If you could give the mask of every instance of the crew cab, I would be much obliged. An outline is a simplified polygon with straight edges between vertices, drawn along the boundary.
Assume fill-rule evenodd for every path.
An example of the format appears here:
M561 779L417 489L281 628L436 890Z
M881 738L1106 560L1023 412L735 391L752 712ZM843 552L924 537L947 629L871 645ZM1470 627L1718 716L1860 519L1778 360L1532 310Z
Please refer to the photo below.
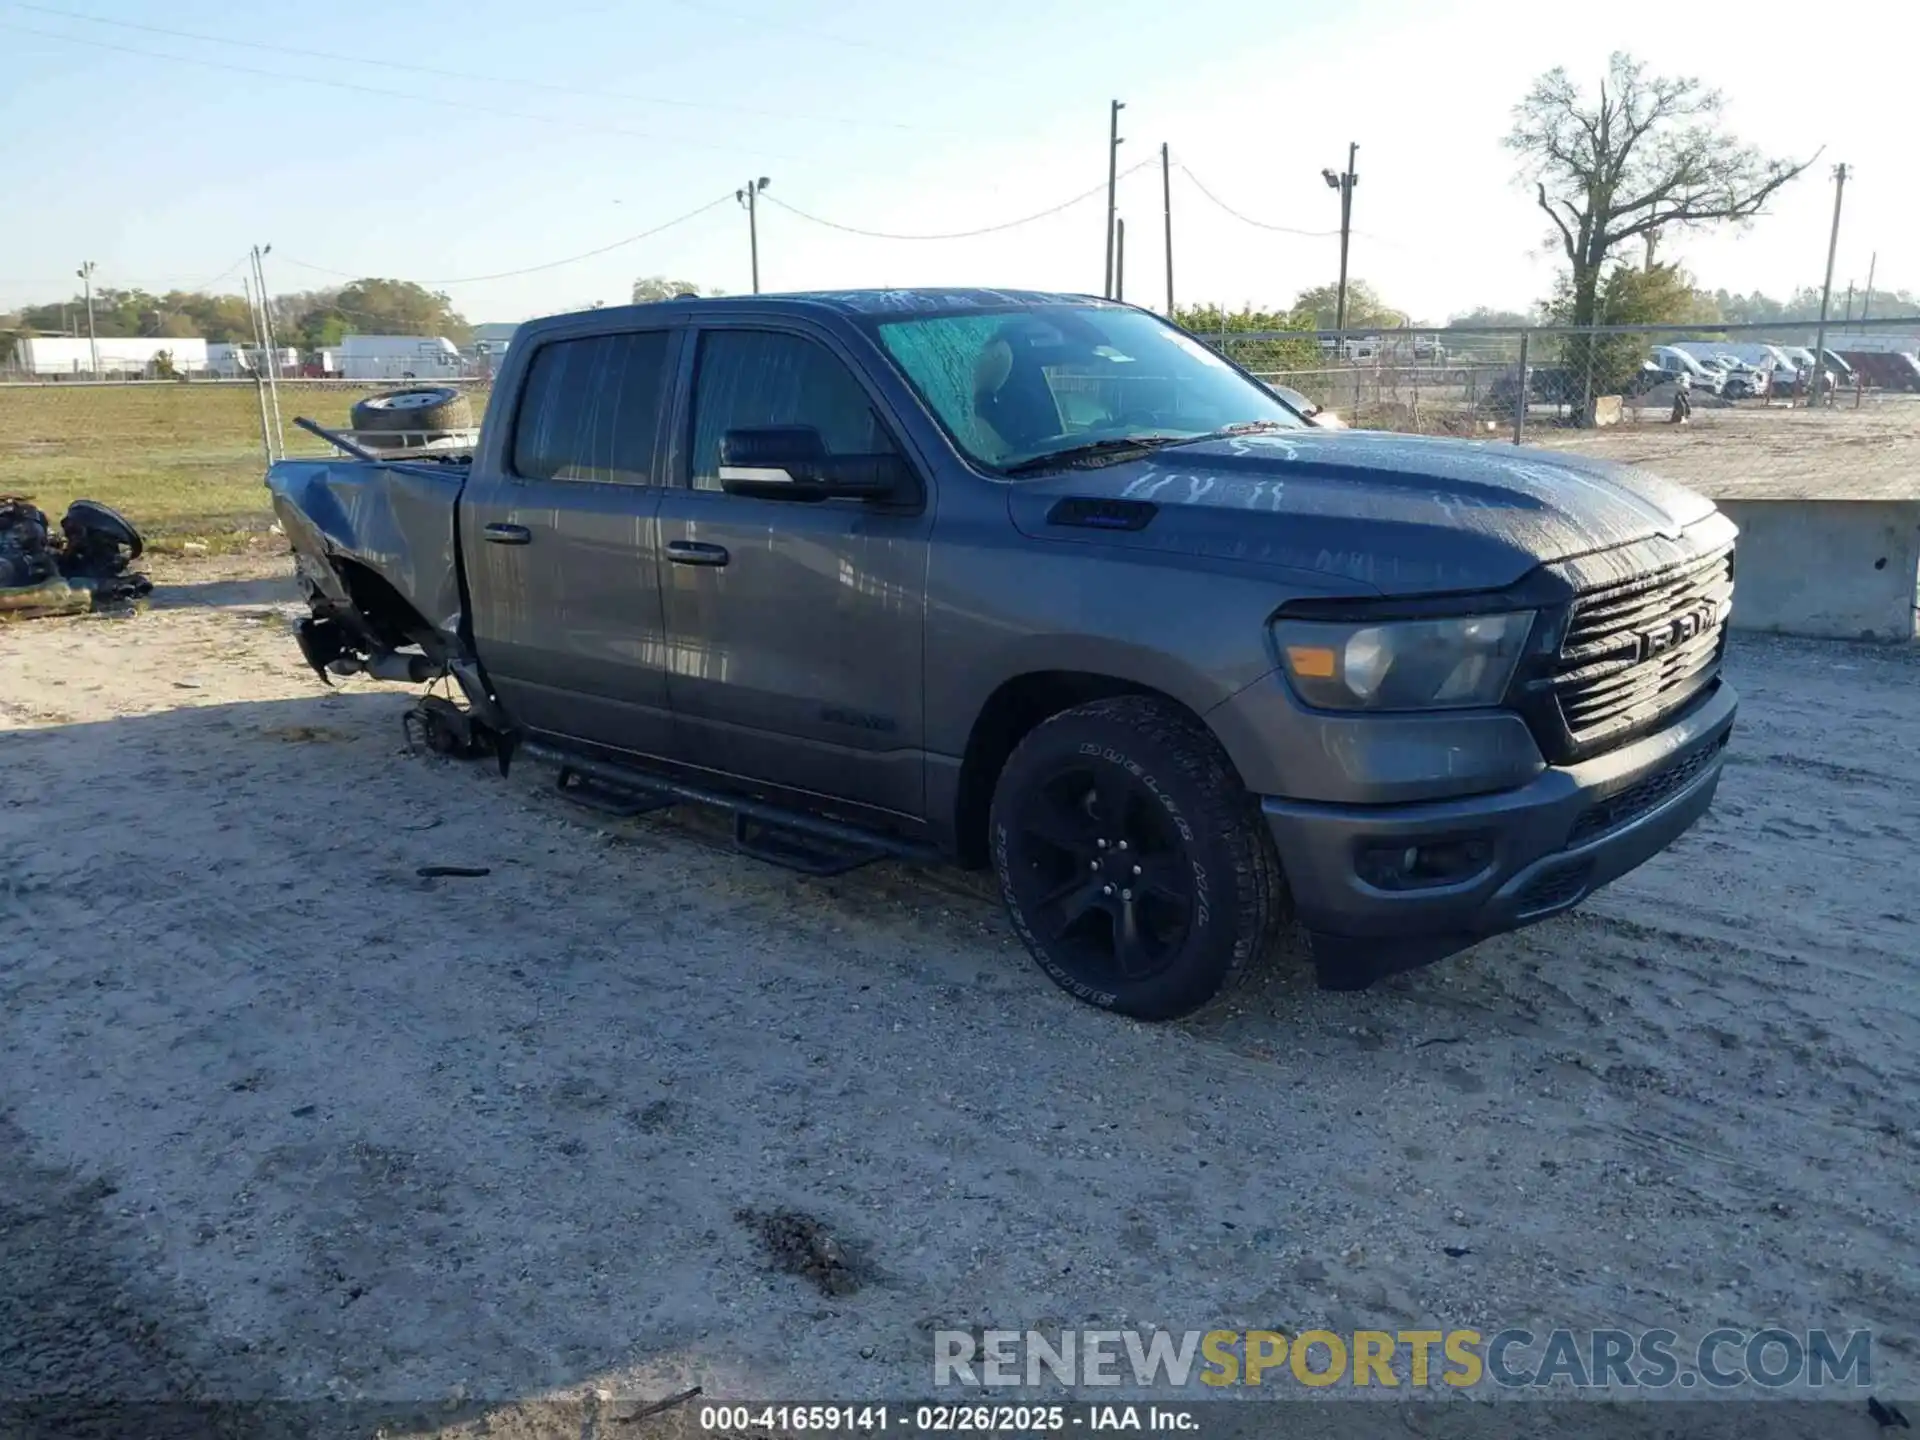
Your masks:
M421 682L451 674L465 703L436 713L446 747L548 763L576 799L627 810L700 802L730 809L743 850L818 873L890 854L992 867L1012 925L1047 975L1083 1001L1145 1019L1173 1018L1209 1002L1304 928L1322 985L1353 988L1565 910L1668 847L1710 808L1737 704L1721 672L1736 528L1711 502L1657 476L1555 451L1317 427L1245 371L1148 311L1085 296L985 290L908 290L688 299L537 320L516 332L470 458L281 460L266 479L311 606L298 638L316 671Z

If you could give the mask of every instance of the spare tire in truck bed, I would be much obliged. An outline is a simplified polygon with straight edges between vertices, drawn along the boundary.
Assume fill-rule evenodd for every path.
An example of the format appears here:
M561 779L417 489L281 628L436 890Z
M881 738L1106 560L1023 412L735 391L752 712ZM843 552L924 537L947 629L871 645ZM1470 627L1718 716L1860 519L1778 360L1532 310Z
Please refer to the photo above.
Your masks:
M472 404L460 390L444 386L412 386L369 396L352 405L350 427L356 434L369 439L393 433L395 444L416 444L440 434L474 428ZM394 432L407 432L404 437Z

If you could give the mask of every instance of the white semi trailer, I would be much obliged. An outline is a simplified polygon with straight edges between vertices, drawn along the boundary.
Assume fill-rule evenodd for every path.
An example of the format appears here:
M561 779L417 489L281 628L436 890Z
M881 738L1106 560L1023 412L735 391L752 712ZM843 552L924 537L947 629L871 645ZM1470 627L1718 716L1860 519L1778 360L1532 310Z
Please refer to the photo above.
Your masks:
M457 346L444 337L371 335L350 335L341 340L338 350L340 371L344 378L355 380L449 379L464 375L466 363Z
M208 343L202 338L101 337L95 342L83 337L54 337L36 336L19 339L15 347L15 367L37 377L144 377L154 373L159 355L166 352L177 375L203 374L208 368Z

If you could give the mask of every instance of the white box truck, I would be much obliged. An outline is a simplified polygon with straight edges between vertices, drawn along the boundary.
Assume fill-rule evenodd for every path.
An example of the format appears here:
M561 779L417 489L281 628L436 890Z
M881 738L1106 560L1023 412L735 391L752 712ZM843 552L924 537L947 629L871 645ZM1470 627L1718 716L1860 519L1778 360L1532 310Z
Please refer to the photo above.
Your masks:
M16 345L15 358L18 368L42 377L139 377L153 375L157 357L164 351L171 359L174 372L183 375L204 373L208 365L208 344L202 337L143 338L137 337L101 337L95 342L83 337L32 337L21 338ZM94 362L95 346L98 357L97 371Z
M366 335L349 335L338 346L340 369L344 378L356 380L448 379L464 375L466 363L457 347L446 337Z

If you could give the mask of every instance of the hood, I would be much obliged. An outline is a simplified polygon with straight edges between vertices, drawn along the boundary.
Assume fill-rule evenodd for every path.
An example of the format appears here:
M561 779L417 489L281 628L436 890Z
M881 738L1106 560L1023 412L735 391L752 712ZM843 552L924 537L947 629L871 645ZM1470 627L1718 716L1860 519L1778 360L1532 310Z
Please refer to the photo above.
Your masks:
M1610 462L1550 450L1372 432L1307 430L1185 444L1139 460L1018 481L1009 490L1014 525L1033 538L1185 553L1313 572L1398 596L1502 588L1539 566L1660 536L1677 541L1685 528L1715 512L1711 501L1673 482Z

